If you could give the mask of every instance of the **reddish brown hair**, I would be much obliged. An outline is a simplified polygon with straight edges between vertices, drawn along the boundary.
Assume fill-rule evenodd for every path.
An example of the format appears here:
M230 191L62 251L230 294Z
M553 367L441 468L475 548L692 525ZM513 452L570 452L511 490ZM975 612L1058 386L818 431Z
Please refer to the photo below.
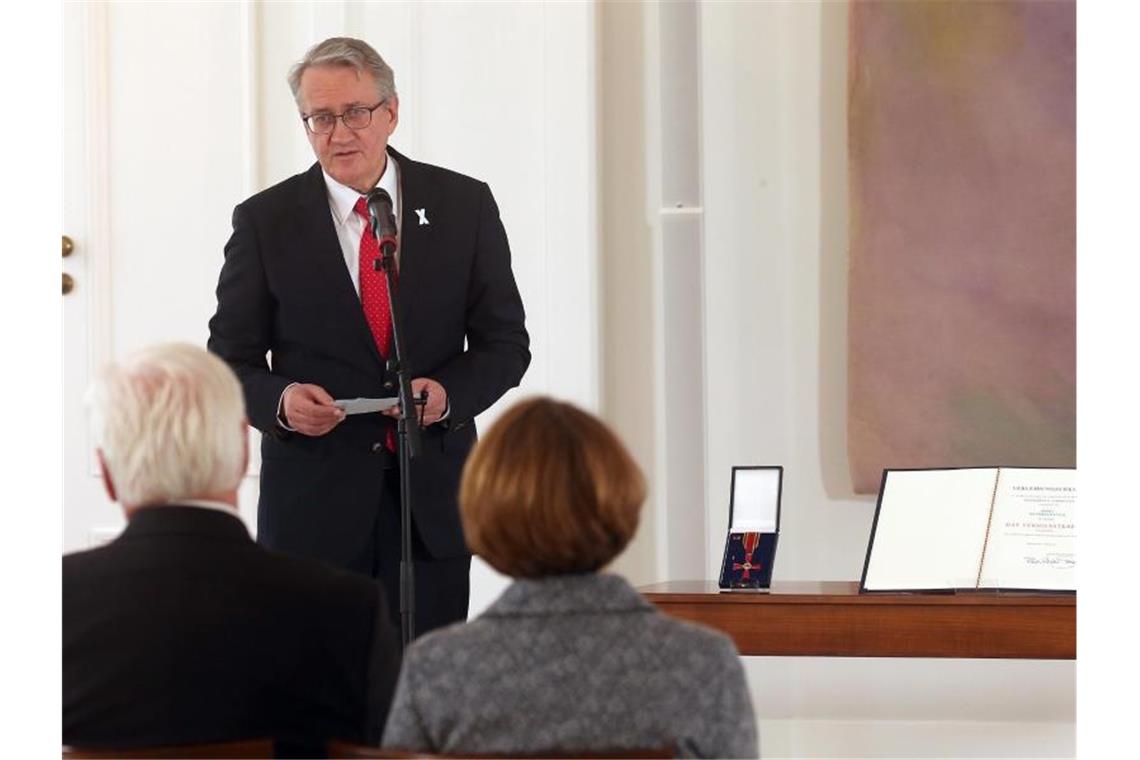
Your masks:
M502 573L520 578L597 571L622 552L636 530L641 505L646 495L643 474L618 438L602 421L572 405L541 396L512 406L479 441L465 465L459 496L463 527L469 548Z

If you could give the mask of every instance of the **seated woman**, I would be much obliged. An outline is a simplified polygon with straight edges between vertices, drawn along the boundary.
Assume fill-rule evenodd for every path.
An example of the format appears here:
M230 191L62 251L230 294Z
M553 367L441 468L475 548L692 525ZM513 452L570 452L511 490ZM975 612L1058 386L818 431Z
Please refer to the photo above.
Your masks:
M517 754L671 747L678 757L755 757L758 749L755 720L738 653L727 635L662 615L619 576L598 572L621 552L635 532L645 491L644 477L622 444L600 420L568 404L537 397L508 410L479 442L467 462L460 489L461 518L469 548L515 581L478 619L427 634L408 648L384 736L384 746L437 753Z

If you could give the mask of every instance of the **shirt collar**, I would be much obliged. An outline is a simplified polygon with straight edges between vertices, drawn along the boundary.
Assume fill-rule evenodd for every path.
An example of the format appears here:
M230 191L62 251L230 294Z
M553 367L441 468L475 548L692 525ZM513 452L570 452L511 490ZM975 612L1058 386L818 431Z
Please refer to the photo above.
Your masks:
M488 616L512 616L561 615L588 612L650 612L655 608L622 577L607 573L588 573L575 575L550 576L538 579L516 579L484 613Z
M177 505L217 510L236 517L238 513L237 509L233 506L224 502L210 500L194 499L182 499L177 501Z
M127 525L118 540L132 540L137 538L163 534L202 534L247 541L251 540L249 532L236 509L221 502L201 500L179 500L170 504L154 505L137 508L129 515Z
M336 181L322 167L322 172L327 188L330 206L338 223L344 225L352 214L357 200L363 196L355 190ZM377 186L387 191L393 200L393 214L399 219L398 169L395 158L389 153L387 157L386 166Z

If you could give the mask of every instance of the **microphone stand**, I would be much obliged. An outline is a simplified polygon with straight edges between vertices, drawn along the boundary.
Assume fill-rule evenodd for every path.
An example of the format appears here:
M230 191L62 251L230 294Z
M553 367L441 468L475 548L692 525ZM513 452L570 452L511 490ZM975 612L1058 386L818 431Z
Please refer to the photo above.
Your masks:
M415 636L415 590L411 530L411 490L410 486L411 462L421 451L421 431L415 408L426 404L426 392L419 398L413 398L403 343L395 254L395 244L389 240L381 245L381 257L372 263L377 272L382 267L385 273L393 332L393 356L389 358L387 369L397 372L400 413L397 421L398 461L400 478L401 537L400 586L400 613L403 645L405 650ZM374 238L381 241L379 218L372 214L371 222ZM408 425L409 414L415 424Z

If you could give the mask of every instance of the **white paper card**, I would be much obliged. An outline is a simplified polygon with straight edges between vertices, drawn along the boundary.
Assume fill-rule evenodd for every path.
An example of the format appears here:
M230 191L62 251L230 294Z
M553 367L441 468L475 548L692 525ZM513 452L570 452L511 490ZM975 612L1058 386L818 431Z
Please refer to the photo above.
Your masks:
M359 414L383 411L395 406L398 404L398 397L389 397L387 398L370 398L340 399L334 401L334 405L344 410L347 415Z

